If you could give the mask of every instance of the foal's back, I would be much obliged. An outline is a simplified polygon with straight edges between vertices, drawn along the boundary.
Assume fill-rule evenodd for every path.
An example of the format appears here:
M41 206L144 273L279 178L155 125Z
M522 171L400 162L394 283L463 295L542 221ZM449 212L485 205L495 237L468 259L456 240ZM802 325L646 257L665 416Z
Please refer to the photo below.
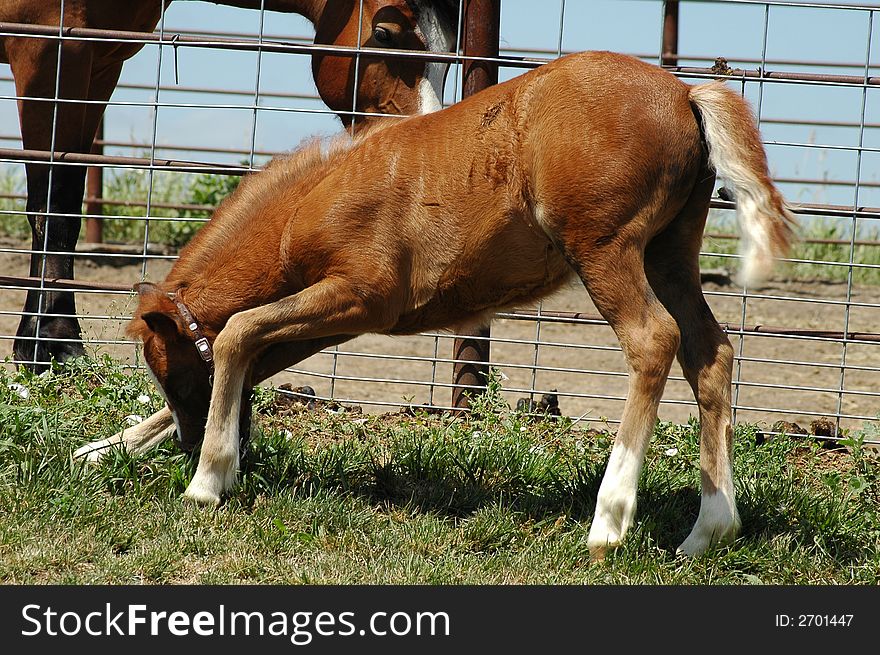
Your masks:
M567 56L468 99L439 113L408 119L369 136L302 199L285 235L286 266L313 282L329 275L344 276L388 315L386 330L396 333L449 326L504 307L528 303L557 289L572 273L571 244L625 238L645 243L682 208L703 163L699 130L688 103L686 86L667 72L624 55L594 51Z

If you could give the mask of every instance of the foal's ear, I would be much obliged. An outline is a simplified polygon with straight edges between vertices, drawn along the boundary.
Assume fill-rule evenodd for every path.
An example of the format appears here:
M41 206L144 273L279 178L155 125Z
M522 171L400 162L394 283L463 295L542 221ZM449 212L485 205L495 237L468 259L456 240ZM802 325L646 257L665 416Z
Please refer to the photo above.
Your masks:
M154 294L161 294L162 292L156 284L149 282L140 282L133 285L132 290L136 292L142 298Z
M168 340L180 334L180 327L175 318L161 311L154 310L142 314L140 318L144 321L150 330Z
M141 282L133 286L133 290L137 292L140 297L140 317L150 330L166 338L172 337L179 333L181 327L177 318L176 308L167 295L155 284L148 282Z

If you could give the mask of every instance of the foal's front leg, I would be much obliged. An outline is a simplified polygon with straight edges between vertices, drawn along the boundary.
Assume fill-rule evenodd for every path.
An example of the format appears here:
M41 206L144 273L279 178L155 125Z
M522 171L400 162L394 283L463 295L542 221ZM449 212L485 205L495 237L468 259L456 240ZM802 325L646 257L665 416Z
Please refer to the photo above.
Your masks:
M84 458L85 461L95 463L105 456L114 446L118 446L128 453L137 454L142 453L158 445L172 435L176 429L171 411L165 406L137 425L122 430L111 437L86 444L74 452L74 459Z
M327 279L285 299L233 315L215 340L214 347L215 374L203 445L196 473L184 494L186 498L205 505L218 505L223 494L231 490L235 484L239 466L239 419L244 385L256 363L257 377L262 378L266 364L256 357L279 343L299 342L301 347L281 348L292 360L288 365L312 355L327 345L345 340L339 336L377 330L384 326L374 313L367 311L363 300L343 280Z
M184 493L184 497L199 504L218 505L223 493L232 489L235 483L240 463L239 443L240 417L242 398L249 363L232 341L232 337L222 338L228 326L218 336L214 345L214 356L215 368L213 385L203 444L196 473Z

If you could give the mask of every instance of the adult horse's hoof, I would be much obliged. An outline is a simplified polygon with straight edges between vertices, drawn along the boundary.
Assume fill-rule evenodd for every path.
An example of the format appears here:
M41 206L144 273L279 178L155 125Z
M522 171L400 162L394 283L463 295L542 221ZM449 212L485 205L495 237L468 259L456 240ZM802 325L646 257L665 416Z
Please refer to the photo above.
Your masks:
M23 318L19 326L13 348L14 359L19 362L19 366L35 373L41 373L49 369L52 361L63 363L85 355L78 322L59 318L53 319L44 319L40 323L40 330L38 339L33 338L36 333L37 322L35 317L28 316Z

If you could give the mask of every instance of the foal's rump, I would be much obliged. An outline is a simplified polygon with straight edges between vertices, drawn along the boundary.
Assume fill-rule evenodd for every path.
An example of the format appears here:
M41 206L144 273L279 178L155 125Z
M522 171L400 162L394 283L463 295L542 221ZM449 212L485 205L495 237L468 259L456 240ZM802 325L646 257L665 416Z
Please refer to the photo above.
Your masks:
M561 245L570 240L600 244L613 240L628 240L642 247L676 216L686 202L705 164L701 130L688 95L689 87L668 72L629 56L606 52L585 52L561 59L553 75L537 76L525 95L530 105L520 113L528 125L523 131L523 156L531 201L541 226Z
M760 279L770 272L774 260L785 255L793 236L794 219L770 178L766 157L752 110L745 100L720 81L694 85L684 83L669 72L629 56L606 52L587 52L567 56L544 68L544 75L535 75L519 92L523 163L529 203L541 228L565 251L575 241L582 251L586 246L626 242L640 250L682 211L698 184L717 173L722 176L737 200L737 218L744 236L744 258L742 277L746 281Z

